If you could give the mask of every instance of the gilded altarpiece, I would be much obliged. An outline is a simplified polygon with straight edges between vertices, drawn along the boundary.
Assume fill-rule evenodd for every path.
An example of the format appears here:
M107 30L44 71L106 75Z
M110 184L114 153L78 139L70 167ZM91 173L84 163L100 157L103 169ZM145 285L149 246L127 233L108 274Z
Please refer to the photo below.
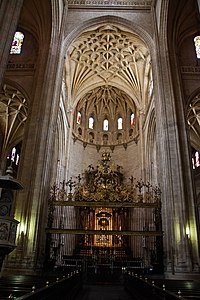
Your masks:
M110 153L104 152L101 160L96 167L89 165L82 176L78 175L74 181L71 177L67 183L63 182L60 189L55 185L52 187L52 191L49 203L49 216L47 232L47 258L51 261L50 252L51 254L52 236L62 242L62 255L66 257L63 239L59 236L70 235L76 236L76 241L74 251L74 256L79 257L97 258L102 256L115 259L123 259L123 264L126 259L126 261L137 260L141 261L141 267L149 268L152 265L162 266L162 232L160 190L157 186L153 186L148 182L145 183L142 179L137 180L131 176L128 180L125 180L122 169L119 165L115 165L111 160ZM55 218L58 217L59 207L65 208L70 206L74 208L76 221L76 228L66 228L64 221L61 226L55 227ZM54 253L58 253L60 248L58 244L58 249L54 249ZM58 258L54 257L55 263ZM67 219L67 214L63 219Z

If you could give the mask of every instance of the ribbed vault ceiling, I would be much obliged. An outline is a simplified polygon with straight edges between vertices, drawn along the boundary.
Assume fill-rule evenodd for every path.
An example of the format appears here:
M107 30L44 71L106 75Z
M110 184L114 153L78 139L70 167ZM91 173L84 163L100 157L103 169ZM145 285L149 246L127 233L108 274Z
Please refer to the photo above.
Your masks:
M3 143L2 150L4 154L7 151L9 146L14 145L22 138L24 131L24 127L28 114L28 106L27 101L21 93L21 92L14 88L8 85L4 84L2 91L0 93L0 125L1 133L3 136Z
M135 107L134 103L131 98L127 96L128 95L118 89L118 88L110 86L102 86L97 88L96 88L89 92L80 100L78 106L80 111L82 107L86 107L86 114L88 115L92 113L92 112L96 114L97 115L104 115L108 114L112 119L117 119L117 113L120 112L124 114L125 116L128 109L131 111L135 111Z
M130 32L121 29L113 25L105 25L83 33L74 41L67 52L66 68L67 79L70 80L70 91L69 92L72 104L81 98L87 93L97 87L104 86L114 86L127 93L134 101L138 109L144 110L147 103L150 97L150 91L152 86L151 61L149 51L143 41L137 36Z
M193 146L194 147L200 151L199 144L200 146L200 94L198 94L191 102L188 108L187 120L189 125L190 130L190 134L191 142Z

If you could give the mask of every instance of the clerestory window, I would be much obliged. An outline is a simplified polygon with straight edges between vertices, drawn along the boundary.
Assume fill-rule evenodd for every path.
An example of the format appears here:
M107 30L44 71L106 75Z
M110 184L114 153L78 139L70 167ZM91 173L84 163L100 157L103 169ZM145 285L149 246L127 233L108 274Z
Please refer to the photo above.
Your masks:
M192 165L193 169L195 169L199 167L200 165L200 156L199 152L194 149L192 149Z
M94 129L94 117L90 116L89 119L89 129Z
M22 46L24 38L24 34L21 32L17 31L17 33L16 31L13 39L12 44L10 51L10 54L21 54Z
M122 117L119 117L118 120L118 130L121 130L122 128L122 124L123 122Z
M199 60L200 56L200 36L196 36L194 39L194 42L196 51L196 55Z
M80 110L77 114L77 124L79 124L80 126L81 122L81 113Z
M134 113L131 113L130 120L132 127L135 123L135 117Z
M103 129L104 131L108 131L108 120L106 119L104 119L103 124Z

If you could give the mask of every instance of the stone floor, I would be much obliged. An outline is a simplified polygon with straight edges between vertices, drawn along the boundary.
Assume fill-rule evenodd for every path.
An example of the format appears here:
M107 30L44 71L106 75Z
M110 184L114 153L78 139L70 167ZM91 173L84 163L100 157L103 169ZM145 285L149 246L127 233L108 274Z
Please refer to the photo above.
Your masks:
M78 295L77 296L75 300L133 300L133 299L126 291L123 286L117 285L84 285L82 289Z

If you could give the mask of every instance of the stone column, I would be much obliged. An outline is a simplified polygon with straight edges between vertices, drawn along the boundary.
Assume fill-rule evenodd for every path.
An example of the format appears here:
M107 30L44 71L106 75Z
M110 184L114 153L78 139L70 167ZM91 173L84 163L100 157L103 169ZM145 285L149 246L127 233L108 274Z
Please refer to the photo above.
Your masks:
M59 4L57 0L52 0L46 8L48 10L52 9L52 19L47 19L45 25L42 29L44 33L42 37L38 67L36 71L33 94L31 101L32 105L31 114L28 121L23 147L22 161L21 161L19 177L25 188L16 198L16 206L15 215L16 219L20 221L17 248L15 252L9 259L5 269L5 272L10 270L23 273L33 274L43 266L45 251L45 245L46 237L45 228L47 224L48 204L51 174L53 165L52 163L53 151L60 99L60 94L62 82L64 59L64 50L62 51L62 45L64 37L64 29L67 18L67 4L60 9Z
M138 115L139 121L139 128L140 142L141 156L141 175L140 175L145 181L145 174L144 157L144 136L143 127L144 113L141 109L139 112L139 117Z
M12 42L16 29L22 6L24 0L14 0L10 1L6 0L2 0L0 4L0 59L0 87L2 84L3 78L7 63L9 55L9 51L11 47Z
M181 82L178 72L178 64L176 56L168 46L166 33L167 19L167 7L168 1L165 1L161 16L162 20L159 36L156 37L156 48L161 49L152 54L153 64L157 66L157 70L154 69L154 89L156 102L155 106L157 126L157 137L159 153L158 157L159 181L161 185L161 191L163 227L164 235L164 260L166 275L172 276L182 273L190 273L198 271L198 263L197 236L195 220L194 201L194 192L192 182L188 140L183 105L184 102L181 90ZM189 243L186 231L188 225L191 231L191 243ZM169 51L171 52L169 57Z
M200 0L197 0L198 4L199 12L200 14Z

